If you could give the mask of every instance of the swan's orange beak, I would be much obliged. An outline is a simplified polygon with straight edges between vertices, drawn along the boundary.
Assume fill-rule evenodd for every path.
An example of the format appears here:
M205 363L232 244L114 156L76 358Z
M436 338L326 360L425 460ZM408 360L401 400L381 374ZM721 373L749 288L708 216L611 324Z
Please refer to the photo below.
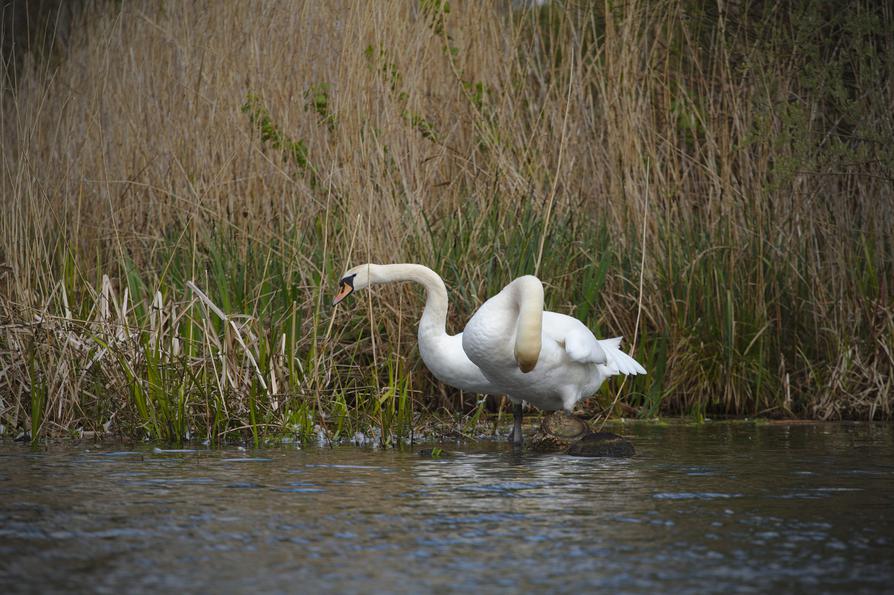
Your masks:
M332 304L334 306L336 305L353 292L354 288L350 284L346 282L341 282L339 291L334 298Z

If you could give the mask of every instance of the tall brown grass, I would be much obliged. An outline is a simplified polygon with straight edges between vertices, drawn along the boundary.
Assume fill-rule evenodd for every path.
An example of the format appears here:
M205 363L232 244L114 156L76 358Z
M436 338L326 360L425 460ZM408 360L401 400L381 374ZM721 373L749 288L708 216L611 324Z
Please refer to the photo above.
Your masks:
M894 14L870 1L854 1L834 13L821 2L552 2L539 9L486 2L91 2L76 16L65 44L49 56L25 60L15 80L5 78L0 98L2 154L0 425L46 433L77 427L172 437L288 428L295 424L332 431L335 418L352 410L382 426L383 410L364 407L404 380L415 411L468 411L476 400L437 385L418 364L413 333L421 305L414 288L387 288L334 312L325 305L340 270L363 261L425 263L443 274L452 293L452 330L459 330L474 308L514 276L536 272L545 282L550 307L582 317L599 335L624 335L651 375L623 385L621 401L628 412L876 418L891 417L894 313L889 287L894 271L894 115ZM606 393L591 405L607 409L613 399Z

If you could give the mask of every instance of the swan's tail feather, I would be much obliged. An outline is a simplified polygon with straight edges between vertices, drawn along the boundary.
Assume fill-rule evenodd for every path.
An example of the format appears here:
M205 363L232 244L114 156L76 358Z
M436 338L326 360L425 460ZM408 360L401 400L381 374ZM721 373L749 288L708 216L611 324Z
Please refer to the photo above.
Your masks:
M598 341L606 354L608 361L606 365L612 375L623 374L628 375L647 374L646 370L633 358L620 350L620 345L622 337L602 340Z

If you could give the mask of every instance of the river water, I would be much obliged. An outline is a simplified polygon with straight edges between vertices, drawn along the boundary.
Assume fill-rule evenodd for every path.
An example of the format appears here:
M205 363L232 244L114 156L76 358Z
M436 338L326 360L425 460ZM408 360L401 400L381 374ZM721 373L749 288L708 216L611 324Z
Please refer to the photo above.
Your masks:
M894 426L859 424L763 425L708 423L697 427L636 425L620 428L638 448L633 459L582 459L559 454L518 453L501 441L443 445L451 456L434 459L415 452L355 448L207 449L173 452L147 446L86 445L38 448L0 442L0 592L158 592L164 590L215 592L516 592L521 591L698 592L893 592L894 583Z

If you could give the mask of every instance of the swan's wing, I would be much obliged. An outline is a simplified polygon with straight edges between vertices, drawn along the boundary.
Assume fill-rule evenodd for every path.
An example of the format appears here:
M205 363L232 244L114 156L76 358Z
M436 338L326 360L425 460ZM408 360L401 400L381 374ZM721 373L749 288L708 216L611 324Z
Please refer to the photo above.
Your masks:
M543 333L556 341L562 347L569 358L573 361L581 363L588 363L605 364L609 361L601 343L583 323L573 317L551 312L544 312L543 327Z
M543 325L543 334L553 339L571 360L576 362L601 364L607 366L610 375L621 374L633 375L646 374L646 370L633 358L620 350L621 337L601 340L597 340L591 331L580 321L572 317L552 312L544 312Z
M647 374L646 370L633 358L625 353L620 348L622 337L617 337L612 339L600 340L598 341L607 355L609 361L608 364L614 373L621 373L627 375Z
M565 350L569 357L574 361L582 363L590 363L605 364L607 361L607 356L599 342L595 338L591 331L585 328L572 328L565 334Z

